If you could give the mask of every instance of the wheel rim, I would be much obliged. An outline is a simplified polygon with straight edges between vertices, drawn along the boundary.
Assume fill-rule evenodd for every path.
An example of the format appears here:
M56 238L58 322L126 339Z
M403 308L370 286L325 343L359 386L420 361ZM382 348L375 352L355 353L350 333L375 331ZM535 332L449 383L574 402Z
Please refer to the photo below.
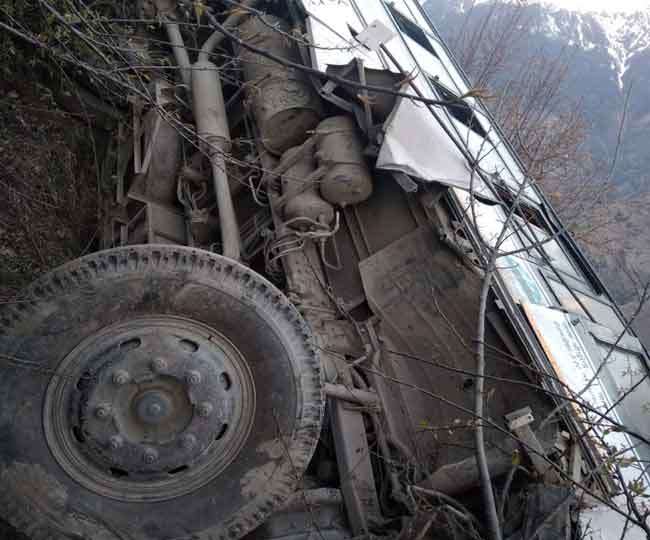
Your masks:
M47 442L55 458L68 475L85 487L104 496L127 501L159 501L185 495L212 481L235 459L249 435L255 412L255 390L249 366L235 346L226 338L211 328L195 321L174 317L147 317L110 326L88 337L64 358L48 387L45 400L43 419Z

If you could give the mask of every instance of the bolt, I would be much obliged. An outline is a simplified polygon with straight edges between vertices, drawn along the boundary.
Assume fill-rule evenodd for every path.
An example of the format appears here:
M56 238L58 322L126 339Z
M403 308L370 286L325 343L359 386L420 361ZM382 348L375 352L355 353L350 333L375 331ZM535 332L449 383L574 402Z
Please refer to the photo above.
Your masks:
M113 375L112 379L113 383L120 386L125 384L129 382L130 378L130 376L128 372L124 370L117 370Z
M190 434L185 434L181 436L180 441L180 446L185 449L189 449L193 447L196 443L196 438L194 435Z
M197 410L199 416L205 418L209 416L212 412L213 411L213 407L211 403L207 402L203 402L198 405Z
M167 361L163 358L158 357L153 360L151 364L151 367L153 371L163 371L168 368L166 367L168 366Z
M144 451L143 455L143 459L146 464L153 464L158 458L158 453L155 449L151 448L146 448Z
M102 404L97 407L96 406L95 413L96 417L100 419L108 419L111 415L111 408L110 404Z
M185 377L187 383L194 386L200 384L202 379L201 375L198 371L192 370L186 372Z
M150 405L149 404L148 411L152 416L156 416L160 414L162 412L162 408L160 404L156 403L154 403Z
M110 437L109 441L109 445L110 449L115 451L116 450L120 449L123 445L124 441L122 437L118 435Z

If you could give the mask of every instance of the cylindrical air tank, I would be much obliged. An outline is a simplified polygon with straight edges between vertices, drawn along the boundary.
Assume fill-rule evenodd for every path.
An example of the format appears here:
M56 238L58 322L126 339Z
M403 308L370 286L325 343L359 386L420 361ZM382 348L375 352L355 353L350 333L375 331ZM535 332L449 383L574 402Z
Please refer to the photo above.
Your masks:
M273 154L280 155L290 148L301 144L309 136L308 131L316 127L321 117L321 104L320 99L305 73L297 69L286 67L273 60L242 47L239 54L247 89L247 96L252 106L252 110L259 129L264 147ZM291 38L289 24L282 19L269 15L251 17L242 23L239 28L240 36L246 43L282 58L296 62L300 62Z
M372 192L372 178L363 154L363 145L358 133L355 122L350 116L335 116L323 120L316 128L317 146L316 157L320 165L328 165L329 169L321 181L320 191L323 198L334 205L343 206L359 203L369 198Z

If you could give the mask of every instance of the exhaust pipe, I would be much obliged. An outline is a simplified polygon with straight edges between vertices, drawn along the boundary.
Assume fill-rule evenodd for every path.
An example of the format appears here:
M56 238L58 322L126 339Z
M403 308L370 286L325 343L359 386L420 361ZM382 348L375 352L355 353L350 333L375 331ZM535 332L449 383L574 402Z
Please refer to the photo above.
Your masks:
M223 255L232 259L239 260L241 251L239 230L226 172L224 154L230 150L230 136L222 89L217 66L209 60L209 55L224 37L218 29L205 41L198 56L197 62L190 66L190 60L177 23L169 20L165 25L185 85L191 88L193 112L200 142L200 150L208 157L211 164L214 190L217 201L223 248ZM224 26L235 26L249 15L245 8L254 6L258 0L245 0L241 9L234 12L223 22ZM172 10L167 6L166 11Z
M221 83L219 78L217 66L211 62L201 59L192 66L192 98L193 109L201 151L207 155L211 164L214 190L217 200L223 248L223 255L231 259L240 260L240 239L239 230L225 167L224 153L230 151L230 136Z

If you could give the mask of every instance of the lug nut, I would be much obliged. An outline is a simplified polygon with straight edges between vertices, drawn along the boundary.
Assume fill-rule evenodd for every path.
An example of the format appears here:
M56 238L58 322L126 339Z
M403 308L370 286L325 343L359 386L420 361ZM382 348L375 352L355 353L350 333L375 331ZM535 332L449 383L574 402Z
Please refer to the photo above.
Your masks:
M110 404L102 404L97 407L96 406L95 413L96 417L100 419L106 419L110 417L111 415L111 408Z
M185 449L187 449L191 448L195 445L197 441L195 436L191 434L185 434L181 436L180 441L180 446Z
M130 378L130 376L128 372L124 370L117 370L113 375L112 379L113 383L120 386L125 384L129 382Z
M209 416L212 412L213 411L213 407L211 403L207 402L203 402L198 405L197 410L199 416L205 418Z
M185 377L185 381L186 379L187 383L194 386L200 384L202 379L201 375L198 371L192 370L186 372Z
M153 464L158 458L158 453L155 449L151 448L147 448L146 450L145 448L143 455L143 459L146 464Z
M111 436L109 440L109 448L112 450L116 450L120 449L123 445L124 441L122 437L120 436Z
M163 371L168 368L166 367L168 366L167 361L163 358L158 357L153 360L151 364L151 367L153 371Z

